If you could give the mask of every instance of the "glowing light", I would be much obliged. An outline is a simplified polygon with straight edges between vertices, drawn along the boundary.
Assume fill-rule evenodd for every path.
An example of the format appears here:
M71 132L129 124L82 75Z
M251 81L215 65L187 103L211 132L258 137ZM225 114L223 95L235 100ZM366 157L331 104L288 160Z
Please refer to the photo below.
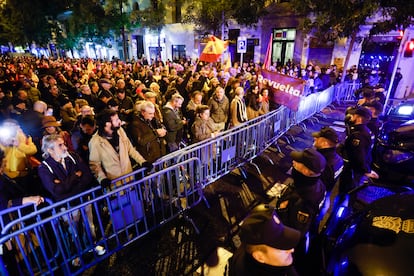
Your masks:
M408 45L408 49L410 50L414 50L414 41L410 41Z
M414 107L412 106L402 106L398 108L397 113L400 115L411 115L413 113Z

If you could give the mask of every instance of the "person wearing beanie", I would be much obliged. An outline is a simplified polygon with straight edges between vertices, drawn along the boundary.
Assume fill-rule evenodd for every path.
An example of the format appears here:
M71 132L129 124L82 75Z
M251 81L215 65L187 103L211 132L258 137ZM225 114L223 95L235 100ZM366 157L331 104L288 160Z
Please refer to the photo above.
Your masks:
M283 224L274 209L268 205L260 204L254 208L242 222L239 235L241 242L240 246L229 260L226 269L229 276L270 275L274 276L283 275L298 275L293 265L293 253L300 240L300 232Z

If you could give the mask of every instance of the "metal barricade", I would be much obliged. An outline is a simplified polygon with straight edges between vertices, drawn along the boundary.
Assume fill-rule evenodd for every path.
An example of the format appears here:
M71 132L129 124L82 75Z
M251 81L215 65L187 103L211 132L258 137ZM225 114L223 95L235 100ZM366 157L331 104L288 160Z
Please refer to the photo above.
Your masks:
M79 195L19 217L4 225L0 239L0 245L5 246L9 243L13 244L16 262L17 273L21 275L44 275L51 274L78 275L149 232L175 218L182 216L192 222L186 215L185 211L203 200L203 194L200 179L201 174L200 170L201 164L198 158L192 158L152 174L142 177L142 170L137 174L130 174L136 179L130 183L104 194L100 193L101 188L97 187ZM0 270L4 275L8 275L8 264L1 255ZM92 214L94 224L90 224L90 214ZM98 245L104 250L96 251Z
M75 225L76 223L71 218L77 213L79 217L77 225L88 225L87 212L89 205L88 200L97 196L101 188L97 187L58 203L54 203L49 199L44 200L50 205L18 217L14 217L12 221L3 227L0 240L0 246L10 248L1 253L12 255L5 263L5 258L4 254L0 255L2 275L14 274L25 275L36 275L53 274L54 271L68 271L69 263L73 258L71 260L71 253L72 247L89 240L90 242L89 248L93 249L91 228L87 227L83 227L82 236ZM4 211L10 215L14 215L9 209Z
M284 107L249 121L235 128L224 131L216 137L191 145L162 157L154 163L154 170L149 173L143 169L138 170L114 180L113 183L124 183L115 189L102 194L100 186L76 196L28 214L22 213L11 222L1 224L3 230L0 239L0 245L4 245L11 240L23 256L17 263L20 274L79 274L156 228L171 220L181 216L189 221L197 231L197 227L187 215L186 211L204 200L203 188L229 172L250 162L273 144L292 126L302 122L332 103L338 90L331 87L324 91L312 94L302 99L298 111L294 112ZM28 241L30 250L25 250L25 245L19 240L22 234ZM98 245L104 247L105 251L102 255L95 250ZM5 264L0 262L0 269L7 275ZM75 267L71 264L75 260L79 262L80 267ZM93 224L89 219L93 215Z
M341 83L336 85L335 88L336 101L340 104L344 104L350 102L354 102L358 100L356 96L355 95L355 91L361 88L362 84L359 82L344 82L346 83Z

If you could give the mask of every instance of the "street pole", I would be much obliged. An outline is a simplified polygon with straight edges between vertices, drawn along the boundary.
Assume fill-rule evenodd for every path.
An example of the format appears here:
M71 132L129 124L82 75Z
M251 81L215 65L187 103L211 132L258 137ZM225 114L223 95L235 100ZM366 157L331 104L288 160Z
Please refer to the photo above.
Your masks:
M243 68L243 53L241 53L240 56L240 67Z

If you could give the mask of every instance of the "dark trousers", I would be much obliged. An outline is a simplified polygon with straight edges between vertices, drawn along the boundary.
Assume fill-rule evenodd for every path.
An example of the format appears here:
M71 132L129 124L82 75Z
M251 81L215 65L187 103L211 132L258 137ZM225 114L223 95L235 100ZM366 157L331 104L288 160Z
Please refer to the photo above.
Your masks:
M339 180L339 195L344 195L360 185L363 179L365 173L357 170L354 168L352 166L349 162L344 162L344 167Z

